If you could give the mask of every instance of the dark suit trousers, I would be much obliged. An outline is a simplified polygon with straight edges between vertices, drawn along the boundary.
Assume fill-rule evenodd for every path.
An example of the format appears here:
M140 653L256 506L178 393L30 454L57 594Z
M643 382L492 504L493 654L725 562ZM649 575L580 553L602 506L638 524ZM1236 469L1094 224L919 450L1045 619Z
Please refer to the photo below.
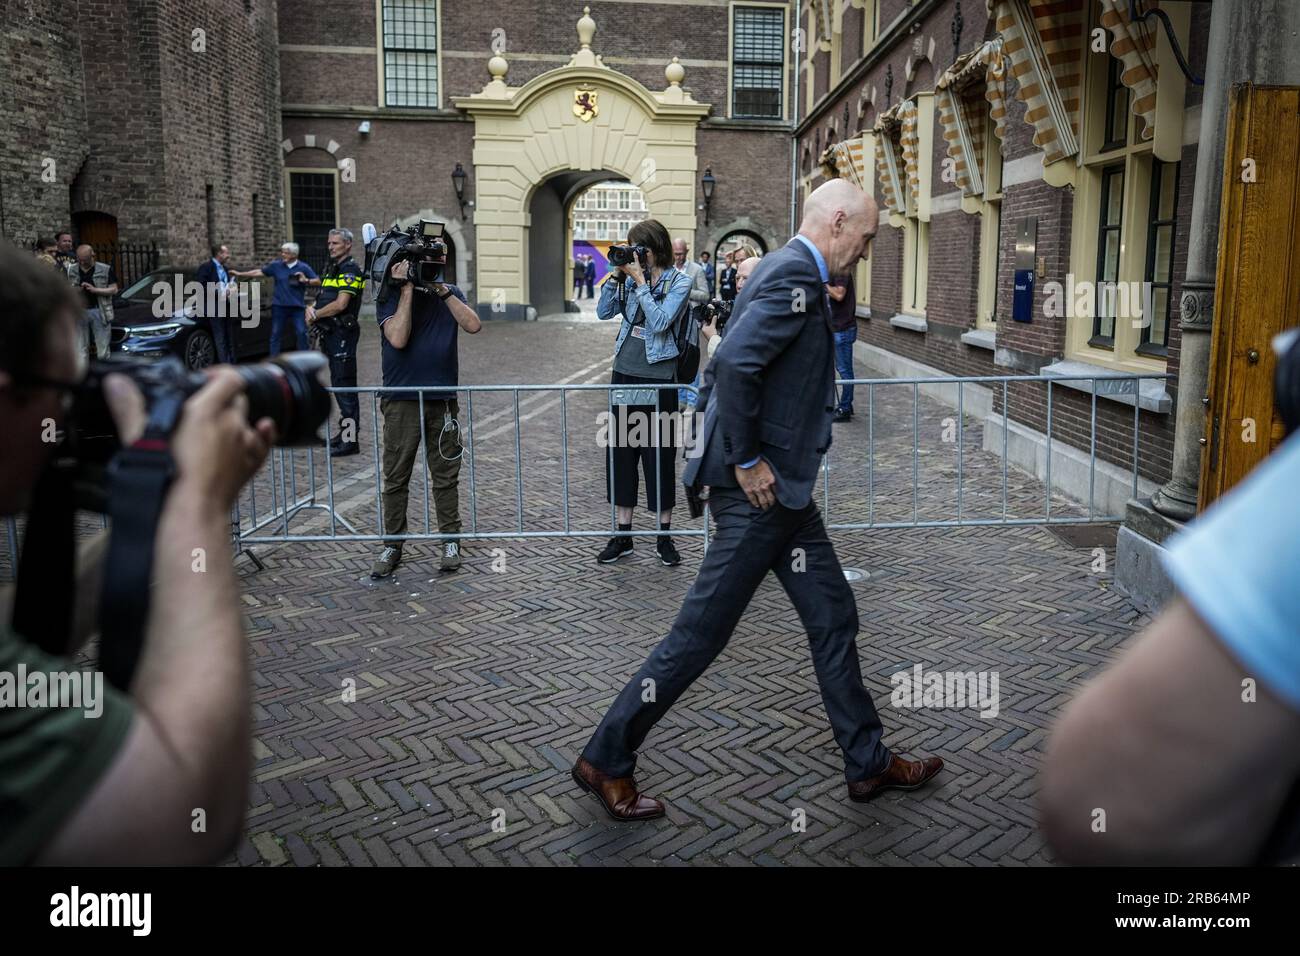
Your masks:
M637 752L652 727L723 650L754 593L769 570L775 571L796 609L807 632L822 699L846 764L846 779L854 782L882 773L891 758L881 739L883 729L871 697L862 682L855 637L859 626L856 604L814 502L797 511L777 504L765 512L752 506L739 488L714 488L708 505L717 525L699 572L668 635L658 645L612 705L582 753L593 766L616 778L633 774Z

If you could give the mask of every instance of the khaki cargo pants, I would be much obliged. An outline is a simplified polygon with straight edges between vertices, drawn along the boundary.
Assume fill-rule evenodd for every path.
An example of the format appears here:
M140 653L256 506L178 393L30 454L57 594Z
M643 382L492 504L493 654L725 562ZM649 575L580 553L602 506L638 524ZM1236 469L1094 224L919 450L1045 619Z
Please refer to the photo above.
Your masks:
M380 403L383 416L383 479L382 494L384 535L406 534L409 485L420 441L420 402L383 398ZM424 427L430 491L439 531L444 534L458 534L461 530L458 495L458 480L461 464L460 432L458 428L444 430L445 414L458 419L458 403L455 399L445 400L427 399L424 403ZM404 541L385 537L385 544L401 549ZM422 501L423 489L417 482L417 495ZM421 474L416 482L424 481Z

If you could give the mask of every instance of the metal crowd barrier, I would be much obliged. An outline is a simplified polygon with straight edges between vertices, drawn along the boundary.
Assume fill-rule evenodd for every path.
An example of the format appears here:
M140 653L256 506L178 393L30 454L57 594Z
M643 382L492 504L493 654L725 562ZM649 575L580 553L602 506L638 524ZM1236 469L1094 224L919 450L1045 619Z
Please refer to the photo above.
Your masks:
M828 529L837 531L907 528L1102 523L1121 521L1124 515L1098 513L1095 502L1098 382L1124 383L1113 393L1133 396L1132 494L1139 493L1139 395L1141 380L1170 378L1162 372L1073 376L1035 375L865 379L837 380L837 387L848 384L867 391L867 451L861 472L866 484L866 507L851 520L835 521L831 513L831 462L838 454L833 446L823 464L822 511ZM334 393L368 394L370 431L372 466L336 482L335 461L328 448L273 449L264 470L247 485L231 512L232 537L236 551L246 552L260 566L251 545L301 542L405 540L514 539L609 536L617 532L616 509L611 500L609 527L575 527L572 516L568 401L572 392L606 392L607 421L612 427L617 406L643 400L654 391L656 466L663 453L676 456L675 478L679 480L685 463L680 450L661 444L659 428L663 389L679 389L698 395L694 386L669 383L634 387L606 384L510 385L459 386L456 391L465 421L456 427L468 474L462 469L460 481L467 485L468 530L446 535L431 527L430 476L425 438L425 404L419 401L421 438L419 449L424 530L398 535L385 535L383 526L380 398L388 393L447 392L440 387L363 387L331 389ZM562 520L550 528L526 527L520 394L558 392ZM1046 469L1041 516L1012 517L1008 510L1009 388L1012 383L1046 384ZM964 387L977 384L1002 393L1001 515L976 518L965 513ZM957 473L954 518L922 518L920 494L920 430L921 388L950 385L956 387ZM1052 449L1056 443L1070 444L1054 436L1054 387L1070 381L1091 382L1088 459L1089 495L1086 514L1053 514ZM876 407L877 389L911 386L911 517L904 520L877 520ZM476 473L475 426L493 423L504 414L498 411L475 423L475 397L492 393L507 394L514 449L514 510L512 527L482 527L479 497L486 489ZM367 483L374 487L374 532L359 530L360 517L344 517L338 491ZM5 522L11 578L18 564L18 526L12 517ZM709 538L708 521L699 521L699 527L672 527L673 536ZM315 513L321 516L317 530L296 531L291 524ZM630 531L631 536L656 536L657 529ZM554 406L554 402L529 410L528 418ZM612 465L613 443L606 452ZM323 482L317 478L323 464Z
M868 389L867 522L833 522L829 509L830 450L823 465L823 516L829 530L851 530L1099 523L1122 522L1124 514L1097 514L1095 499L1097 452L1097 382L1125 382L1127 387L1106 394L1133 396L1132 450L1132 497L1138 497L1140 454L1139 442L1140 384L1145 379L1172 379L1169 373L1110 373L1087 375L1055 375L1033 374L996 376L931 377L837 380L837 386L848 384ZM1002 428L1001 479L1002 504L1000 517L979 519L963 516L964 409L964 385L1001 385ZM957 469L956 518L948 520L921 520L919 504L919 425L920 387L955 385L957 390ZM912 385L912 520L879 522L875 520L875 436L874 403L876 387ZM1013 518L1008 515L1008 450L1010 427L1008 385L1014 382L1046 383L1046 461L1042 517ZM1071 382L1089 382L1090 405L1087 515L1052 515L1052 451L1055 440L1053 433L1053 386Z
M653 404L656 425L662 413L662 392L667 389L699 395L695 386L667 383L655 385L569 384L547 385L490 385L460 386L455 389L464 421L457 423L458 440L469 472L459 477L468 487L468 529L452 535L432 529L425 401L419 402L421 442L416 454L420 459L424 530L398 535L386 533L383 526L380 398L387 394L448 393L445 387L361 387L330 389L335 394L369 395L369 409L360 411L374 440L372 450L373 469L362 474L373 476L375 532L364 532L342 515L336 498L335 459L328 448L273 449L265 469L271 492L270 509L257 507L257 479L250 483L232 511L232 533L237 551L245 551L250 545L344 540L377 542L387 540L420 541L515 539L574 537L608 537L615 534L655 537L658 529L618 532L615 503L610 502L608 528L574 528L570 490L569 393L574 392L605 392L610 428L618 405ZM559 527L543 529L525 527L520 394L558 392L562 521ZM512 528L481 527L475 440L475 396L498 392L509 396L513 429L515 510ZM320 511L329 528L313 533L295 533L289 525L300 513ZM654 428L655 470L665 454L676 457L675 479L681 479L681 450L659 442L663 432ZM709 527L703 520L698 528L673 526L673 537L699 537L708 543ZM300 494L294 460L304 455L308 480ZM324 462L324 488L317 483L318 462ZM656 516L662 509L663 487L657 486ZM407 493L416 496L414 467ZM611 471L614 449L611 441L606 449ZM542 404L529 415L550 407ZM484 420L494 422L499 412Z

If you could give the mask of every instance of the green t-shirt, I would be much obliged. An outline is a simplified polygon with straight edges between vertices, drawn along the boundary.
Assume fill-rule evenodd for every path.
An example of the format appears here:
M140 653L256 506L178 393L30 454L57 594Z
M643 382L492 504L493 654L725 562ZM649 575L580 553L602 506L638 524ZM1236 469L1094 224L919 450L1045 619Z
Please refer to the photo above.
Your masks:
M134 714L131 699L106 683L99 672L78 670L69 660L45 653L13 633L6 624L0 623L0 867L29 863L53 837L82 800L87 797L125 741Z

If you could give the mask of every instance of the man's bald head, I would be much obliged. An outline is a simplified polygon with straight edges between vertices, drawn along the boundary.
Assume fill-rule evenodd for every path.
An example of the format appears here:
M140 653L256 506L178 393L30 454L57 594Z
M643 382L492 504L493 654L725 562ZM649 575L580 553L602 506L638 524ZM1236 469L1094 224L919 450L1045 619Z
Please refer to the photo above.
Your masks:
M738 293L742 288L745 282L753 271L757 268L761 261L761 256L752 256L742 261L737 268L736 277L736 288Z
M814 243L827 261L831 275L842 275L851 271L858 261L867 256L870 241L877 231L879 215L875 202L863 190L844 179L837 178L826 182L811 193L805 202L804 215L799 231Z
M683 238L677 238L672 240L672 251L674 259L674 265L679 269L683 267L686 261L688 252L688 244Z

